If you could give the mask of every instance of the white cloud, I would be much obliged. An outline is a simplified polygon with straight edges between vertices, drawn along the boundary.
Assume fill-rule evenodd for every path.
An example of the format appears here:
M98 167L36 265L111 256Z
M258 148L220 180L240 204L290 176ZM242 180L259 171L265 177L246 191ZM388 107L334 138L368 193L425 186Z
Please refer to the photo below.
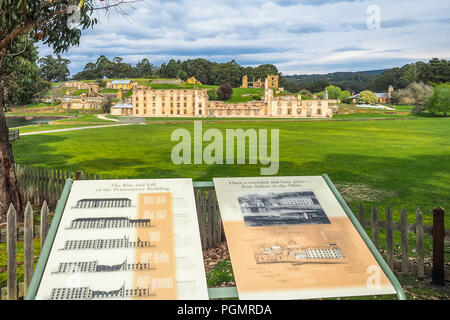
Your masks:
M102 54L110 58L121 55L127 62L134 63L147 56L153 63L159 64L171 58L184 59L201 57L216 61L228 61L234 59L244 65L255 65L274 62L283 73L318 73L338 71L355 71L391 67L418 60L425 60L433 57L450 58L450 48L448 38L450 31L450 1L403 0L345 1L309 0L305 1L275 0L220 1L208 0L151 1L146 3L139 3L131 19L112 12L109 18L100 17L101 23L92 30L84 31L79 47L71 48L67 55L72 61L71 67L73 72L80 71L88 61L92 61ZM381 13L381 30L369 30L366 25L368 7L374 4L380 7ZM41 55L50 54L50 49L41 47Z

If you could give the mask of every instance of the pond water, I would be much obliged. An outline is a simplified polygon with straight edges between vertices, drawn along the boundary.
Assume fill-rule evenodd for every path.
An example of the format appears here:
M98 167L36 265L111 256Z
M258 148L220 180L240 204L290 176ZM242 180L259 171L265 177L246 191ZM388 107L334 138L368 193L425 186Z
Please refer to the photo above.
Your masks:
M6 120L7 124L9 128L14 128L23 126L39 124L39 123L46 124L52 121L61 120L59 119L64 119L64 117L39 117L33 118L29 120L28 121L26 117L7 117Z

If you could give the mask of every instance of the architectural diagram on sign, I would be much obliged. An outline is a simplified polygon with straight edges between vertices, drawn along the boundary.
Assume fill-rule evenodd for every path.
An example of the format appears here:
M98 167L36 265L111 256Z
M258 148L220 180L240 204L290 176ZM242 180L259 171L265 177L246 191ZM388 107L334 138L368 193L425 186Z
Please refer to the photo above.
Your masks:
M283 263L292 263L293 265L312 264L338 264L346 263L344 254L339 246L333 243L329 243L321 246L304 246L297 244L260 244L255 247L255 259L258 264Z
M123 208L132 207L132 203L131 199L125 198L106 198L104 199L82 199L76 202L76 205L72 208L75 209L84 209L105 208Z
M138 271L145 271L154 270L148 262L128 263L128 257L123 262L119 264L101 264L97 261L65 262L59 263L57 271L52 273L55 274L85 273L102 273L115 272Z
M95 218L80 218L72 220L71 225L67 229L77 230L84 229L103 229L126 228L146 228L151 227L151 219L131 219L127 217L97 217Z
M101 249L110 249L133 248L148 248L153 247L150 243L150 241L144 241L139 238L135 241L130 241L128 236L124 236L123 238L115 239L105 239L83 240L70 240L66 241L63 249L60 250L78 250Z
M126 289L125 284L119 289L110 291L98 290L93 290L89 287L69 288L55 288L51 290L50 300L89 300L108 299L131 298L138 298L156 296L150 290L150 288L142 288Z

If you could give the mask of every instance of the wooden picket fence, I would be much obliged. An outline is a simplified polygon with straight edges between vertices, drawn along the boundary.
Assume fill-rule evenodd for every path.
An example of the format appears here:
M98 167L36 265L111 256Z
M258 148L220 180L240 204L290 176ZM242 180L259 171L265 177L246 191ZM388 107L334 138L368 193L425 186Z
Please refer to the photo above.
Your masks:
M9 130L9 141L11 141L11 142L19 139L19 130L17 129Z
M34 215L32 207L28 202L24 214L23 232L24 282L17 284L17 272L18 268L17 259L17 241L18 237L17 218L17 213L12 203L7 213L6 241L7 245L7 263L6 267L7 277L7 287L0 289L0 300L14 300L24 297L29 287L34 270L34 263L40 256L34 256L33 248L34 238ZM49 208L44 200L40 214L40 247L42 250L49 228Z
M392 209L389 205L386 210L385 221L379 220L379 213L377 207L373 206L370 213L370 220L366 219L365 209L361 203L357 218L362 226L367 229L371 229L371 239L374 244L382 254L390 268L395 271L398 271L405 275L415 275L418 279L422 279L426 276L433 275L433 282L441 284L446 280L450 280L450 270L445 268L445 243L450 241L450 230L445 230L444 217L444 210L438 207L433 210L433 226L423 226L423 216L420 208L417 207L415 223L411 225L408 221L408 214L405 207L402 208L400 222L393 221ZM425 263L424 241L425 235L429 236L433 238L433 255L431 263L427 265ZM394 240L394 231L400 231L400 253L401 259L397 259L395 255ZM409 246L410 234L415 235L415 256L410 258L410 250ZM384 231L386 240L385 249L381 249L380 236L380 231Z
M34 228L34 216L31 204L28 202L24 215L24 223L23 227L18 228L17 224L16 209L11 205L7 215L7 225L6 230L0 230L0 240L7 243L7 264L6 268L7 274L7 287L1 288L0 295L0 300L14 300L25 297L33 272L33 262L37 262L38 256L33 255L33 242L36 237L40 236L40 244L41 250L49 229L51 217L50 212L46 201L44 201L40 212L40 228ZM210 188L199 188L195 190L195 195L198 219L202 248L204 250L217 247L219 243L225 241L225 236L223 230L222 222L219 211L216 195L214 190ZM17 284L17 243L23 241L24 247L24 282ZM0 269L5 266L0 266Z
M380 250L391 269L407 275L413 275L420 279L432 275L434 284L442 284L450 279L450 270L444 268L444 242L450 240L450 230L444 230L444 211L439 208L435 209L434 227L424 226L422 222L422 214L420 208L416 212L416 224L408 224L406 208L402 210L400 222L392 220L392 209L388 207L385 221L379 221L377 208L373 207L371 211L371 219L367 220L362 206L360 206L358 218L362 225L372 229L372 240L379 249L380 245L379 237L380 231L384 229L386 233L386 250ZM42 248L49 229L50 212L45 200L40 211L40 228L35 228L33 222L33 209L29 202L25 211L24 224L23 228L17 228L16 210L11 206L7 214L7 225L6 234L2 234L1 238L6 240L7 246L7 266L0 267L6 267L7 275L7 287L1 289L0 300L8 299L13 300L25 297L33 272L33 263L39 258L33 254L33 240L36 235L40 235L40 247ZM225 241L225 237L219 211L216 194L212 188L195 188L195 195L201 240L203 250L216 247L220 243ZM20 238L19 234L23 234L22 238L24 245L24 282L17 284L17 245ZM433 265L424 265L424 235L433 236ZM401 259L397 261L394 254L394 231L401 231ZM416 238L416 261L410 259L408 239L410 234L414 234ZM38 233L34 229L39 229Z
M54 209L61 194L67 179L76 179L76 171L66 170L50 169L24 166L16 163L16 172L20 190L25 202L30 202L35 205L41 205L45 199L50 209ZM102 175L85 173L87 174L82 174L82 179L89 180L123 179L123 177L114 177Z
M7 230L0 230L0 243L7 243L7 251L8 261L7 266L0 266L0 270L6 267L7 271L7 288L2 288L0 292L0 299L16 299L25 295L33 272L33 261L37 261L38 257L33 257L33 239L40 237L41 249L48 231L51 208L55 208L67 178L88 180L123 179L116 177L83 174L79 172L33 168L16 165L16 169L21 191L27 204L25 215L24 227L17 228L16 215L13 206L7 213ZM365 209L361 204L357 217L363 227L371 231L373 242L383 255L391 269L405 274L414 275L421 279L432 274L434 283L441 283L446 280L450 280L450 272L445 267L444 250L445 242L450 241L450 230L444 230L444 211L440 208L435 208L434 213L433 226L424 226L421 209L417 209L415 224L409 224L406 208L402 209L400 221L393 221L392 208L387 208L385 221L380 221L378 209L374 206L370 211L370 219L366 218ZM195 196L201 240L203 250L215 247L225 239L224 233L215 191L211 188L195 188ZM17 278L16 247L18 242L23 241L25 250L24 259L25 275L24 282L17 285ZM432 263L425 263L424 240L425 236L431 236L433 240L433 256ZM41 206L40 228L33 227L33 211L30 203ZM394 234L397 230L401 233L400 254L395 255ZM414 256L410 257L409 239L411 234L416 238L416 251ZM380 232L386 233L386 245L381 247L380 238Z

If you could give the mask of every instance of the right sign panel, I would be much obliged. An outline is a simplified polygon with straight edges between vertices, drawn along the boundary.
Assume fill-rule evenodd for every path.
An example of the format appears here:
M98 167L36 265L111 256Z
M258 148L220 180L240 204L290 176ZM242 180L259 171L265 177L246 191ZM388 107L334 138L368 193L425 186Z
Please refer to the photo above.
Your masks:
M395 294L395 290L389 281L322 177L308 177L221 178L215 178L214 182L231 258L240 299L296 299Z

